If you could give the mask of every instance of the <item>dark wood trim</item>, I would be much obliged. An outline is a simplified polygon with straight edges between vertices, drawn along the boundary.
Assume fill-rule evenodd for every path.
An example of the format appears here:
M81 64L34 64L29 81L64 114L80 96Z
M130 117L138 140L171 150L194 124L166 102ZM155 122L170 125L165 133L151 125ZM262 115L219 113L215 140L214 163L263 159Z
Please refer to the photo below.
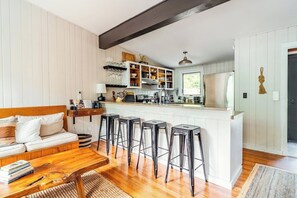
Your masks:
M293 49L288 49L289 54L291 52L297 52L297 48L291 48Z
M226 2L230 0L170 0L166 0L150 8L130 19L109 30L103 34L99 35L99 48L103 49L107 49L114 46L137 37L170 24L192 15L206 10Z

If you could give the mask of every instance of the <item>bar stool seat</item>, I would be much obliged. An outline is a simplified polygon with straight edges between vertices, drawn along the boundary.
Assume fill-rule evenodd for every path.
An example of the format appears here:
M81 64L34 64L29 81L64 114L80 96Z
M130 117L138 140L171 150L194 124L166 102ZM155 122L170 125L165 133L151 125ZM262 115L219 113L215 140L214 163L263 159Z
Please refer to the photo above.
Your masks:
M115 158L117 158L117 154L119 143L121 143L123 148L127 148L128 154L128 164L130 167L131 159L131 155L133 148L139 146L133 144L134 141L139 142L139 141L134 139L135 128L134 130L134 128L136 124L140 125L141 128L141 119L138 117L128 116L130 117L123 117L119 118L119 124L117 138L116 150L115 154ZM128 140L123 140L123 132L121 128L125 125L126 125L127 139ZM127 142L127 147L124 146L123 142ZM119 142L119 140L121 137L121 142Z
M192 131L196 134L195 135L199 133L200 133L201 129L199 126L191 125L183 124L179 124L181 125L177 125L172 128L174 128L174 132L177 133L190 133L188 132Z
M115 134L115 130L114 123L115 125L115 120L119 119L120 116L117 114L102 114L101 117L100 122L99 133L97 145L97 150L99 150L100 139L105 136L106 144L106 149L107 155L109 155L110 145L110 141L112 141L112 145L114 145L114 143L115 137L114 139ZM106 125L106 135L101 135L102 129L102 124L105 119ZM111 135L111 139L110 137Z
M183 167L183 162L184 156L188 157L188 164L189 170L188 168L190 179L190 185L191 195L194 196L194 171L200 167L202 165L203 169L205 180L207 183L207 178L205 166L204 156L202 143L201 136L201 128L198 126L183 124L181 124L176 126L172 127L170 141L169 149L168 160L165 179L165 183L167 183L169 167L170 165L179 167L181 172L184 168ZM174 157L171 157L173 144L175 135L176 136L180 136L179 137L180 154ZM194 151L194 135L198 136L198 140L200 149L201 159L195 158ZM177 158L178 157L180 158L180 162L179 166L172 163L171 161ZM202 162L201 163L198 167L194 168L194 160L198 160ZM185 142L187 146L187 155L184 154Z
M150 148L152 148L152 157L154 164L154 174L155 178L157 178L158 170L158 158L168 153L169 152L164 153L161 155L158 154L158 149L162 149L168 151L169 145L168 134L167 127L167 123L163 121L157 120L149 120L151 121L146 121L142 123L142 127L140 141L138 157L137 163L136 170L138 170L140 156L140 152L141 154L143 151L145 158L146 156L146 155L145 151ZM158 146L159 136L159 131L160 129L164 129L165 130L167 145L167 149L163 148ZM151 146L146 148L144 148L144 140L143 142L144 137L144 133L145 129L150 129L151 133ZM143 145L143 149L141 151L141 145Z

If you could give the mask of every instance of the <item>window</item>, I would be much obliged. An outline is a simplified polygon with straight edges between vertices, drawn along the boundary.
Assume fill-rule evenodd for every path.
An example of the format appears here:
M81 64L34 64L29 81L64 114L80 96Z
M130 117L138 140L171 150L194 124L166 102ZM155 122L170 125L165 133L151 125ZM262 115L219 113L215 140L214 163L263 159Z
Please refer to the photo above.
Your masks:
M184 73L183 76L182 81L183 79L183 94L186 95L200 95L201 93L201 73L199 72L195 72L197 73Z

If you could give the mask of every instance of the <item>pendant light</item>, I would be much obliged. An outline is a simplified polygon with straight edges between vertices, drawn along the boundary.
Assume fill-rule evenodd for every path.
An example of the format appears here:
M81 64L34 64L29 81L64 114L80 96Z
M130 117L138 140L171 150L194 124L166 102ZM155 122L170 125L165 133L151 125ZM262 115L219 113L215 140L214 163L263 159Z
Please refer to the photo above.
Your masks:
M189 52L185 51L183 52L184 56L183 60L179 61L179 65L183 65L192 64L192 61L187 59L187 58L186 54Z

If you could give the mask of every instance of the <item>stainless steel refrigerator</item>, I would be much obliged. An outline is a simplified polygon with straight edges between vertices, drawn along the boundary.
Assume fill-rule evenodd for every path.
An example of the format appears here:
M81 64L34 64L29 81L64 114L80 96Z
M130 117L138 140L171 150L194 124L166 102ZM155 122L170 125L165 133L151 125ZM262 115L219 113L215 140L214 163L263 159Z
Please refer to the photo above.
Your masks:
M229 72L225 73L220 73L204 75L204 87L205 103L205 107L226 108L230 109L234 109L234 72Z

